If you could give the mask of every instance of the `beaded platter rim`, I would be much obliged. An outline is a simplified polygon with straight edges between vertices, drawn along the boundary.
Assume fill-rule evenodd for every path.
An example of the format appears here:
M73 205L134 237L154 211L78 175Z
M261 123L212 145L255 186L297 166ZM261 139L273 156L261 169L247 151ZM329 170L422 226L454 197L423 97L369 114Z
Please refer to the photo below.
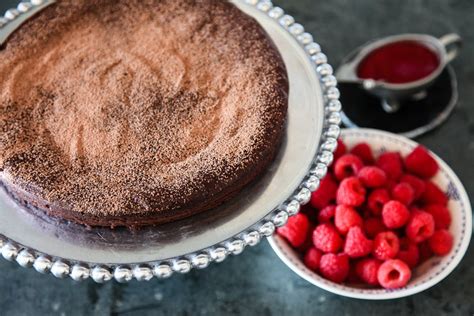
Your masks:
M59 257L54 257L28 248L0 234L0 247L2 256L9 261L15 261L24 268L32 267L40 273L50 273L58 278L64 278L68 276L74 280L78 281L92 278L95 282L102 283L114 279L119 282L127 282L133 279L141 281L149 280L155 277L162 279L169 277L174 273L186 273L193 269L204 269L212 262L222 262L229 255L238 255L248 246L256 246L262 238L271 236L276 228L285 225L289 217L298 213L301 205L308 203L312 193L318 188L319 182L326 174L328 166L332 163L334 152L337 146L337 139L340 133L341 115L341 104L339 100L340 93L337 87L337 81L333 73L333 69L327 62L327 58L310 33L306 32L301 24L297 23L293 17L285 13L283 9L274 5L270 0L237 0L256 9L269 17L286 32L292 35L304 50L311 62L321 85L323 98L324 114L323 131L319 147L309 171L295 192L263 219L247 230L221 243L199 251L178 257L156 262L122 265L115 265L99 264L69 261ZM55 2L50 0L33 0L26 2L20 2L16 8L7 10L4 16L0 17L0 31L5 27L34 10L39 10Z

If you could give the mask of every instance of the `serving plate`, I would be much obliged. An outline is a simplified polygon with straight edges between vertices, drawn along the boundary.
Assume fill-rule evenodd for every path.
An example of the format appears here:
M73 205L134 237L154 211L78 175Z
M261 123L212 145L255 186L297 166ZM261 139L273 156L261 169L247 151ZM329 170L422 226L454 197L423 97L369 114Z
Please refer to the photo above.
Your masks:
M339 134L340 110L339 94L332 68L311 35L280 8L275 6L269 1L235 0L234 5L257 20L272 38L283 57L287 67L290 83L289 110L286 135L277 158L264 176L251 186L243 190L239 196L219 208L181 221L135 231L124 229L87 229L79 225L53 220L40 214L34 215L21 209L2 191L0 195L0 215L1 253L7 260L16 260L21 266L32 266L39 272L50 272L57 277L71 276L75 281L91 277L97 282L103 282L114 278L122 283L132 279L147 280L153 277L169 277L173 272L186 273L192 268L206 268L212 261L220 262L230 254L239 254L248 246L256 245L263 236L270 236L276 227L285 224L289 216L296 214L301 204L308 203L312 191L316 190L332 159L332 153L336 147ZM37 11L53 3L51 0L35 0L21 4L15 9L9 10L0 22L0 40L5 38Z

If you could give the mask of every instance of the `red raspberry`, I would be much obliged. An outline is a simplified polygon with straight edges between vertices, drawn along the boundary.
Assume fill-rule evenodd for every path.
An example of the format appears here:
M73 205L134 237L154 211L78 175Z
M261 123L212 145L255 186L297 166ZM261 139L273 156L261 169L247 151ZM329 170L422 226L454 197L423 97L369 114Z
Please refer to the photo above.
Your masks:
M366 283L370 285L375 285L373 286L379 285L378 278L378 276L377 278L379 268L382 263L382 262L376 259L372 258L367 258L359 261L356 265L356 273L361 280Z
M425 184L425 191L422 195L421 197L421 201L425 204L434 204L447 205L448 203L448 199L446 195L437 185L430 181L426 181Z
M384 225L390 229L394 229L402 227L407 223L410 217L410 213L406 206L400 202L392 200L385 204L382 211L382 217Z
M360 181L355 177L350 177L345 179L341 182L337 191L336 196L337 204L342 204L350 206L359 206L363 204L365 200L366 190L362 185Z
M345 205L340 205L336 207L335 216L335 225L339 232L344 235L348 232L351 227L356 226L362 227L363 221L361 217L355 209L349 206Z
M366 166L361 169L357 175L357 176L364 186L369 188L373 188L380 187L385 185L387 180L387 176L383 170L377 167L373 166Z
M338 139L337 142L337 148L335 152L334 153L334 161L336 161L347 152L347 148L344 142L340 139Z
M318 222L321 223L327 223L331 222L332 218L334 218L336 209L336 206L334 205L328 205L319 212L318 217Z
M313 246L312 238L312 236L311 232L306 238L302 245L294 248L300 252L300 253L304 253ZM312 230L309 231L312 232Z
M342 180L345 178L354 176L362 169L363 165L362 161L357 156L350 154L345 154L337 160L334 166L334 172L335 176L338 180Z
M366 165L370 165L374 164L375 160L372 151L370 147L367 143L360 143L355 146L354 146L350 152L350 153L359 157Z
M388 179L386 183L383 188L384 188L389 192L391 192L393 189L398 183L398 182L392 179Z
M372 215L371 211L365 206L361 207L363 208L357 209L357 210L363 219L371 217Z
M414 201L415 195L415 191L411 186L410 184L402 182L394 186L391 191L391 195L393 199L398 201L404 204L405 205L409 205Z
M391 259L396 257L398 253L399 249L399 241L398 237L394 233L390 231L386 231L387 232L378 233L374 240L373 249L373 256L378 259L383 260Z
M444 256L448 254L451 250L453 246L453 237L451 233L447 230L445 229L440 229L442 230L437 230L433 235L428 241L430 247L434 254L438 255L439 256Z
M435 228L438 229L448 229L451 223L451 216L450 212L448 208L442 205L436 204L432 204L425 207L425 211L431 214L432 215L435 222Z
M433 235L435 229L435 225L434 220L432 215L426 212L422 211L413 211L410 218L408 223L406 226L406 234L408 238L416 243L418 243L428 239Z
M394 180L398 180L401 176L403 172L403 166L401 157L398 152L386 152L379 157L376 163L377 166L383 170L384 170L388 178Z
M350 260L350 268L348 276L345 281L347 283L354 284L358 284L362 283L362 281L357 274L356 269L356 265L351 262Z
M301 246L295 247L299 252L304 253L313 246L312 237L312 233L315 227L313 223L310 221L309 227L306 234L305 241L300 245Z
M392 260L388 260L381 264L378 271L378 280L381 286L387 289L394 289L404 287L409 281L411 277L411 271L407 264L397 258Z
M368 218L367 217L364 221L363 227L366 235L370 238L375 238L375 236L379 233L387 230L387 229L380 218L372 217Z
M349 265L349 257L345 254L336 254L328 253L330 254L325 254L321 257L320 264L320 271L321 275L327 279L337 283L343 282L347 277L349 273L350 266Z
M421 207L415 206L412 205L410 208L410 212L413 214L415 212L420 211L424 211Z
M304 242L306 238L310 225L310 223L306 215L302 213L298 213L298 214L294 216L289 218L286 225L277 229L277 233L285 238L292 246L296 247L301 246Z
M415 176L408 174L404 174L400 179L400 183L408 183L414 189L415 193L415 199L417 199L421 197L425 190L425 182L419 178Z
M322 254L322 252L316 248L312 247L306 253L304 257L304 263L310 270L317 271L319 267Z
M420 264L433 257L433 252L430 246L428 241L426 241L424 242L418 243L419 255L419 264Z
M321 224L317 226L313 232L312 238L314 246L318 249L324 252L330 252L334 253L338 251L343 246L343 241L341 237L335 227L331 224L325 223L326 224Z
M344 247L344 251L349 257L353 258L357 258L365 256L371 253L372 247L373 242L366 238L361 228L356 226L350 228L347 234L345 243Z
M367 200L368 200L367 205L368 209L375 215L380 215L382 211L383 207L390 199L389 192L385 189L376 189L370 193Z
M423 146L419 145L405 158L405 166L407 170L414 174L423 178L430 178L434 176L438 171L439 167L435 159L431 155L427 149Z
M419 262L419 250L417 244L413 242L407 238L402 238L400 241L400 249L397 258L403 261L411 268L413 268L417 266Z
M320 210L330 204L336 198L336 194L338 187L337 183L333 180L332 176L328 174L321 181L318 189L312 194L310 203L314 207Z

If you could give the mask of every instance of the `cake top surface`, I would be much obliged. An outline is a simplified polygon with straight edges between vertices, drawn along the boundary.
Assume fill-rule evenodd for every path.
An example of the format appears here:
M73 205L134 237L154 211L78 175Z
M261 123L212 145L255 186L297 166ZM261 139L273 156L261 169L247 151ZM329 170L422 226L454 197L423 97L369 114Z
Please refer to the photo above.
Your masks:
M230 3L218 0L183 1L167 0L158 1L64 0L47 8L15 32L0 53L0 168L4 182L14 184L52 203L76 212L97 216L108 215L144 214L164 210L172 211L184 208L190 203L200 203L236 184L242 176L256 173L253 167L266 159L278 139L286 116L287 86L283 63L272 43L257 23Z

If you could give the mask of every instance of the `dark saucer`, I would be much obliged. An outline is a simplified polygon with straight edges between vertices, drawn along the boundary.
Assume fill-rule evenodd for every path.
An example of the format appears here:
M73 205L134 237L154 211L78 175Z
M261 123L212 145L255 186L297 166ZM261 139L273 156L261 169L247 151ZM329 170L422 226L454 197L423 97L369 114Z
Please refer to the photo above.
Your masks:
M448 65L435 82L426 91L426 96L418 100L406 100L401 102L401 109L394 113L388 113L383 110L380 99L362 89L358 84L346 83L340 83L339 88L341 92L341 101L343 105L343 122L346 127L359 127L379 129L403 135L410 138L413 138L423 134L435 128L444 122L449 116L456 104L458 99L457 83L456 76L452 68Z

